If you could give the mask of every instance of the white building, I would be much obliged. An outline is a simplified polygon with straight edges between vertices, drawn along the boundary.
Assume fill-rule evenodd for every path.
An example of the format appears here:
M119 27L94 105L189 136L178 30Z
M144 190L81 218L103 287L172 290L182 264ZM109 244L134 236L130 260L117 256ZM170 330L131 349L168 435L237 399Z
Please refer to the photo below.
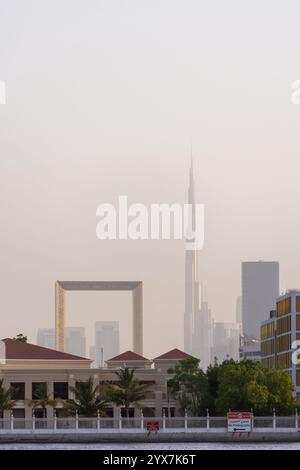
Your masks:
M96 367L102 367L105 365L105 361L116 356L120 354L119 328L119 321L97 321L95 324L95 357Z

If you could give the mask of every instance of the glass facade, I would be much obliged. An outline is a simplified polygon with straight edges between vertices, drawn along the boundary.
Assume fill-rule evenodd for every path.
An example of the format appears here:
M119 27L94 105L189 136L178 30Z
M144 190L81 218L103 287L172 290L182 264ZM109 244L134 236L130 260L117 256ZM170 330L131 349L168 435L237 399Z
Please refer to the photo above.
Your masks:
M261 357L273 355L275 352L275 339L273 338L268 340L262 341L261 346Z
M278 354L276 364L277 362L277 367L281 369L287 369L291 367L291 353L289 352L285 352L287 353Z
M296 296L296 312L299 313L300 313L300 296Z
M276 337L276 350L277 354L279 352L287 351L291 349L291 334L287 334L280 336Z
M291 313L291 297L288 297L288 298L281 300L277 302L277 309L276 307L277 317L278 317Z
M282 318L276 320L276 334L278 335L286 333L290 331L291 329L291 315L289 315Z

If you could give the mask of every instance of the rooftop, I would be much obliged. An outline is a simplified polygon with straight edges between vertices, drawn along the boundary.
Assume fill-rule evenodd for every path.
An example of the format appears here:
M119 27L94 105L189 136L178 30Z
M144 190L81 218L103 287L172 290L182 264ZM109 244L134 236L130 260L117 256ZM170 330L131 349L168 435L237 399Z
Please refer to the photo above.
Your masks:
M54 360L54 361L58 360L67 361L74 360L90 361L90 359L85 358L71 354L39 346L33 344L27 343L14 339L6 338L1 340L5 346L5 359L9 359L14 360L18 359L21 360Z
M132 351L129 350L125 352L112 358L105 362L116 361L148 361L150 360Z
M154 360L182 360L187 359L192 357L192 356L176 348L174 349L169 351L155 358Z

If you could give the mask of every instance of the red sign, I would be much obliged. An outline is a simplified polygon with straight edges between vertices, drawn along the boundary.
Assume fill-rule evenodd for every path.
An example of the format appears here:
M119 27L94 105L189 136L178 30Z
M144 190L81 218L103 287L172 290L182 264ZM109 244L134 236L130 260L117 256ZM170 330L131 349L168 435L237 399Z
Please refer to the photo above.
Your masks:
M227 418L230 419L251 419L252 417L252 413L250 412L228 412L227 414Z
M149 431L159 431L160 427L159 425L159 421L148 421L146 424L146 429Z

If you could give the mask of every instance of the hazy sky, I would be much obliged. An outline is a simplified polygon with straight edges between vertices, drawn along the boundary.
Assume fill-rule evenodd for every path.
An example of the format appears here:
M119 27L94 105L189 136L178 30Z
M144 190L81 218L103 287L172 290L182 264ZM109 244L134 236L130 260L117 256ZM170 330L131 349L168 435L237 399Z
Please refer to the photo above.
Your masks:
M96 237L96 207L103 202L115 202L120 194L127 194L130 203L186 202L190 146L192 137L198 202L206 204L205 246L200 255L200 277L205 283L213 315L217 321L234 321L236 296L240 293L240 263L244 260L279 260L281 270L281 288L300 287L299 269L300 129L300 107L290 104L291 82L300 78L299 43L299 1L181 0L79 0L0 0L0 78L6 82L7 104L0 106L0 187L1 241L0 290L1 338L24 332L35 343L37 327L54 326L54 280L144 280L145 356L152 357L171 348L183 346L184 276L184 244L180 241L99 241ZM68 294L68 325L86 326L90 339L94 320L122 319L122 349L130 347L130 294Z

